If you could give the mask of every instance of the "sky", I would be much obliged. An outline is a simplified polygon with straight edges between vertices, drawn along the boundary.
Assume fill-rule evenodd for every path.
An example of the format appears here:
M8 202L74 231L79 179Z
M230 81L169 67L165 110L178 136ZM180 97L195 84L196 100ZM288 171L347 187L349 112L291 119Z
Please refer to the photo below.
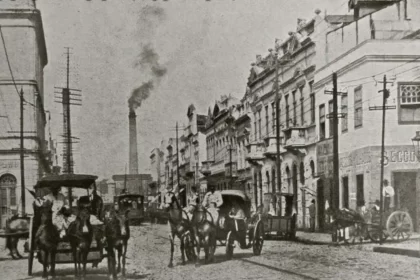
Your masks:
M274 45L275 38L286 39L289 31L295 31L297 18L312 19L316 9L332 14L342 14L348 11L347 0L172 0L165 1L141 0L68 0L64 1L50 0L37 0L37 8L41 11L49 61L44 70L44 92L46 108L51 112L51 131L57 140L62 133L62 109L60 104L54 103L54 87L65 86L66 47L70 47L70 88L81 89L82 106L72 106L72 134L80 139L75 148L75 172L95 174L102 178L110 178L114 174L123 174L128 163L128 102L133 90L137 89L135 99L140 106L136 109L138 138L139 172L150 173L150 154L152 149L160 146L161 140L175 137L175 127L177 120L181 126L187 122L187 106L194 104L198 112L204 115L220 96L230 94L240 99L244 95L250 67L257 54L265 55ZM154 85L145 92L142 84Z

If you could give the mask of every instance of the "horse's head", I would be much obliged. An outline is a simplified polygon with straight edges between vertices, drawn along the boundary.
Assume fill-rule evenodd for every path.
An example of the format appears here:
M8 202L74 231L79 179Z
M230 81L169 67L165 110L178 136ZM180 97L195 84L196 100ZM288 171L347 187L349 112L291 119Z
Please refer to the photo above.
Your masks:
M49 201L45 201L42 206L36 206L35 204L35 211L39 213L41 224L45 224L51 222L52 224L52 213L53 215L52 206L53 204Z
M128 213L129 215L129 210L127 210L123 213L119 213L119 211L115 211L114 209L107 209L104 213L104 220L107 227L109 229L113 232L114 238L127 236L129 233L129 220Z
M172 208L173 209L179 209L180 207L180 205L174 193L170 192L169 192L165 194L163 201L163 208L167 211Z

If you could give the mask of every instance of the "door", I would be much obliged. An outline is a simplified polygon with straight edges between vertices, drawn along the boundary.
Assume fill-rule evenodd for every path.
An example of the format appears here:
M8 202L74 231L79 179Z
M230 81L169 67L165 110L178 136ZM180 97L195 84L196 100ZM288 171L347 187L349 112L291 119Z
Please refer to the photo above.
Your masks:
M325 218L325 204L324 189L324 185L322 180L320 178L317 183L317 202L316 200L317 208L317 220L320 230L323 230L325 227L325 222L324 224Z
M365 204L364 203L364 175L362 174L358 174L360 175L356 175L356 204L357 206Z
M346 176L342 178L342 207L345 208L349 209L349 198L348 177Z
M416 180L417 172L394 172L394 184L393 186L395 190L394 209L399 209L407 208L413 222L413 227L417 232L418 226L417 211L416 204L417 206L416 195Z

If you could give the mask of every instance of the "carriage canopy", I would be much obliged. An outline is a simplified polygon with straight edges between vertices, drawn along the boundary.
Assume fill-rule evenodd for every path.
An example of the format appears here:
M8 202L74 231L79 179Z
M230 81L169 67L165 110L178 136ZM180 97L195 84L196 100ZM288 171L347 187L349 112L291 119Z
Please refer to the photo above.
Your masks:
M89 189L91 185L95 183L95 182L98 177L94 175L78 174L62 174L60 175L53 175L44 177L39 180L35 186L35 189L41 189L55 187L63 187L78 188Z
M234 203L235 203L244 211L246 216L248 217L250 216L251 206L251 201L247 195L242 191L238 190L224 190L220 192L222 193L223 203L220 208L220 212L226 214L230 212L232 208Z

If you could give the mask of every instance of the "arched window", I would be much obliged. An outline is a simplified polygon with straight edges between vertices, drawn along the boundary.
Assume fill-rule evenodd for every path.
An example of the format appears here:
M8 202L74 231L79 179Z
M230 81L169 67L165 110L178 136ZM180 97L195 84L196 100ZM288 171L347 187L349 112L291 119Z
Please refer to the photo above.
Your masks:
M290 170L288 166L286 168L286 176L287 184L288 186L286 187L290 188L290 179L291 181Z
M16 206L16 187L17 181L15 177L10 174L6 174L1 177L0 178L0 202L1 210L2 214L8 214L9 212L10 206Z
M299 169L300 177L300 181L303 186L305 183L304 167L304 165L302 161L300 164L300 171Z
M310 163L311 173L312 177L315 177L315 165L313 160L311 160Z

